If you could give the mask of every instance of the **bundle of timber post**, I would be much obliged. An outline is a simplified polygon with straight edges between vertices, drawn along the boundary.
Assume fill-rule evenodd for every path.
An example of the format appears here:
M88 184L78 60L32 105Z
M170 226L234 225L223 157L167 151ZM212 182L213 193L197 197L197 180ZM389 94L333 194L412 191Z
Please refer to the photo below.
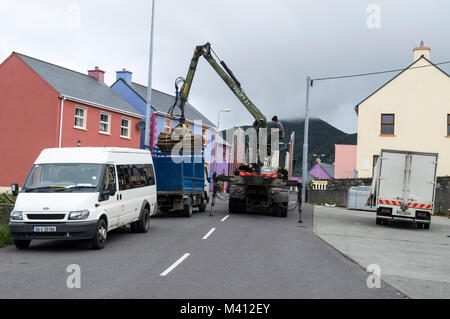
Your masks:
M157 145L159 149L163 152L170 152L175 151L177 154L182 153L188 153L195 152L197 153L202 151L203 141L204 143L202 136L197 134L192 134L189 132L183 132L183 134L178 134L175 129L172 133L161 133L158 137Z

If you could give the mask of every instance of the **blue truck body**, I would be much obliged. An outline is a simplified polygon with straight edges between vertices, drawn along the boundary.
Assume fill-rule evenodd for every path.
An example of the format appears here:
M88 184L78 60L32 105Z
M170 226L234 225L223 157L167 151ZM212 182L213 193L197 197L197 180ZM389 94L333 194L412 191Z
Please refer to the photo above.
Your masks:
M192 210L192 206L198 206L200 211L204 211L208 199L205 190L205 165L204 158L202 153L193 153L178 155L162 152L157 149L152 149L152 156L155 170L157 189L158 205L163 212L170 210L184 210L186 215L191 215L188 209Z

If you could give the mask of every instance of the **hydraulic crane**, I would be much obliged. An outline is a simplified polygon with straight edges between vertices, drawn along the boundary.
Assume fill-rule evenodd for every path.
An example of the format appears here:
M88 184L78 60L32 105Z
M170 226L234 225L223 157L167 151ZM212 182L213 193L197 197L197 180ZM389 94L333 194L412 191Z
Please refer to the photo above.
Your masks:
M245 168L238 169L233 176L217 176L214 181L216 185L219 180L228 182L230 191L229 208L229 213L239 213L247 211L248 208L262 208L271 209L273 215L283 217L287 216L289 198L289 188L292 186L300 186L295 182L287 180L287 172L279 169L277 173L271 174L264 174L260 173L261 163L258 156L258 162L256 166L256 170ZM180 119L180 125L183 126L185 121L184 107L187 101L200 57L203 56L249 112L253 116L254 120L253 126L258 132L262 128L267 128L267 119L247 96L236 77L223 60L212 50L210 42L204 45L200 45L196 47L190 64L186 79L179 78L175 81L176 95L176 99L174 104L168 112L172 115L176 105L180 108L181 112ZM301 212L301 204L300 197L298 197L299 212ZM216 195L217 190L215 186L213 195ZM220 62L218 63L213 56L214 54ZM213 205L215 196L213 196L212 206Z

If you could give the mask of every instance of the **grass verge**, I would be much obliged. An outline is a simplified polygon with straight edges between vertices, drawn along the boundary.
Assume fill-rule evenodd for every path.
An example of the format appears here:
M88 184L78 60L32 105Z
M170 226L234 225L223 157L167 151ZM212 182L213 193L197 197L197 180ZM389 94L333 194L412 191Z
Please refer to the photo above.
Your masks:
M2 248L8 245L14 244L13 243L13 242L9 229L8 225L6 221L0 220L0 248Z

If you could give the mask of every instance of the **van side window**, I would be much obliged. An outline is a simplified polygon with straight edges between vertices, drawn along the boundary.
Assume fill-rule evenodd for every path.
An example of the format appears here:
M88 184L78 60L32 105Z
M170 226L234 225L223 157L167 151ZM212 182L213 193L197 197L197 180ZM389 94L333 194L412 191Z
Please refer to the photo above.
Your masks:
M155 178L154 169L152 164L146 164L145 166L145 170L148 177L148 186L155 185Z
M117 170L119 185L119 190L126 190L131 188L130 175L129 169L128 165L117 165Z
M105 176L105 180L103 188L104 191L109 190L109 184L112 183L116 183L116 176L115 172L114 165L108 164L107 166L107 170Z
M139 171L138 165L130 165L131 177L131 187L133 188L137 188L145 186L145 179L144 181Z

